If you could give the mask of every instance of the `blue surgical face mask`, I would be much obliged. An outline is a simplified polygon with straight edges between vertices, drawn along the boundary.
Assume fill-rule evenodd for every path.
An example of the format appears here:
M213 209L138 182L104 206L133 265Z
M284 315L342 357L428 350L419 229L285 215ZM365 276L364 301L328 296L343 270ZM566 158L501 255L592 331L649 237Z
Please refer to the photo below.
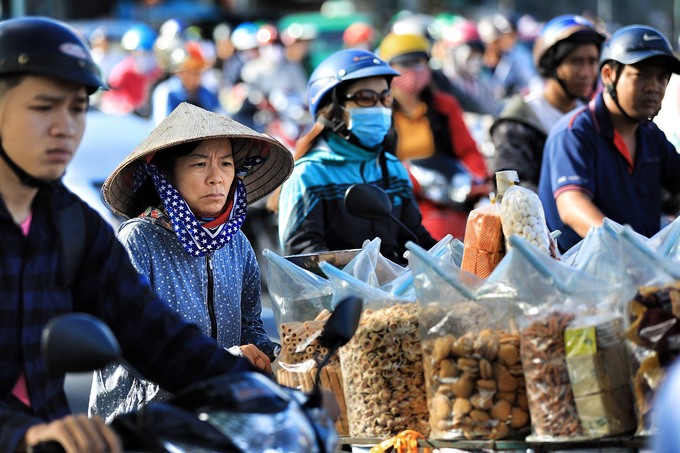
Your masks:
M360 143L369 148L372 148L382 143L390 128L392 123L392 110L384 107L377 107L352 108L347 110L349 114L349 121L348 130L358 139Z

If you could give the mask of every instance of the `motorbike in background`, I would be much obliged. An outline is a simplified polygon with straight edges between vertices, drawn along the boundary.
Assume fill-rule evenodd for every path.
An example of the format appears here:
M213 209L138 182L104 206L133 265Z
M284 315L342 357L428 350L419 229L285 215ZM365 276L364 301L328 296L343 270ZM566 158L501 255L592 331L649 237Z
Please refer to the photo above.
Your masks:
M280 386L259 372L243 372L219 376L193 385L164 402L152 402L140 410L116 417L111 426L121 437L125 451L174 453L189 452L265 453L332 453L339 447L339 439L333 421L323 407L320 379L321 371L338 349L349 341L357 328L363 303L359 297L348 297L339 302L325 326L319 339L320 344L329 350L327 355L318 359L317 373L313 390L307 394L297 390ZM105 323L90 315L79 313L60 315L49 322L43 333L42 346L43 355L51 372L59 373L91 371L114 361L125 364L117 341ZM57 442L46 442L33 447L33 452L64 452Z

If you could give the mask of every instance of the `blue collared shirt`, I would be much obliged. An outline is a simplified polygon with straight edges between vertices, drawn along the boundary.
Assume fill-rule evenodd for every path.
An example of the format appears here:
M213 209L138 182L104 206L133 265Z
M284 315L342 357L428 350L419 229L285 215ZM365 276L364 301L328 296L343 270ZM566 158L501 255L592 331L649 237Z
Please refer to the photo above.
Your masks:
M563 191L578 190L586 194L605 216L621 224L628 224L637 232L648 237L659 231L661 215L661 187L676 194L680 189L680 156L653 121L642 121L637 130L635 159L631 161L626 147L613 126L610 116L601 93L591 103L564 116L557 124L549 135L545 145L538 192L545 211L547 224L550 229L563 231L558 241L561 250L567 250L581 240L580 236L560 220L555 200Z

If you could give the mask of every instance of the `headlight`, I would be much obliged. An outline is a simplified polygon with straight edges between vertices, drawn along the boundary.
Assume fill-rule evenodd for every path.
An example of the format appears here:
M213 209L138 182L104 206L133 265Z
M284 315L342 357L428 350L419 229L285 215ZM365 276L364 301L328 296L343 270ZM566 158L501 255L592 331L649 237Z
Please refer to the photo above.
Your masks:
M285 411L270 414L244 413L217 411L199 414L199 418L211 424L224 433L244 452L255 453L319 453L315 435L312 427L299 406L292 403Z

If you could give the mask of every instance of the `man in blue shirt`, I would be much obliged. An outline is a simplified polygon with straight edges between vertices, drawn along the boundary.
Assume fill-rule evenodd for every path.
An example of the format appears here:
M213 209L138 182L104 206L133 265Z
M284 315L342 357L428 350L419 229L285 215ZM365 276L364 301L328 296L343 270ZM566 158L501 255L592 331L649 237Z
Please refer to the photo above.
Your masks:
M680 156L651 119L658 113L671 73L680 73L680 61L676 58L666 37L654 28L642 25L632 25L618 29L604 45L600 59L600 76L606 89L587 105L563 117L550 134L546 142L539 184L539 196L543 204L549 229L563 231L557 243L564 252L583 238L591 227L600 226L605 216L621 224L629 224L639 233L649 237L659 231L661 219L661 192L663 188L674 194L680 193Z
M70 27L49 18L24 17L0 21L0 452L23 451L45 441L57 441L69 453L109 451L121 452L120 442L114 432L99 419L90 419L85 415L71 415L63 388L64 374L49 373L40 351L41 332L51 317L70 312L86 312L104 320L118 338L124 357L143 374L171 391L177 391L199 380L234 371L252 369L247 360L231 355L201 333L196 326L186 324L159 299L130 263L127 253L103 219L63 185L61 179L83 136L89 95L105 85L86 45Z

